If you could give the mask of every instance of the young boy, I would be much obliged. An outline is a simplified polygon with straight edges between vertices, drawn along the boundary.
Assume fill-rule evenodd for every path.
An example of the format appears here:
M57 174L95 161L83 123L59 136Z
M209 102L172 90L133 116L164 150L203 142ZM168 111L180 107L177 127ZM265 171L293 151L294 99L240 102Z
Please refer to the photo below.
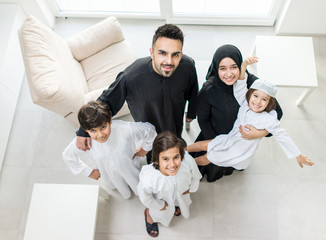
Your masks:
M150 123L132 122L127 122L116 120L112 121L112 117L109 106L99 101L92 101L82 107L78 114L78 119L81 126L91 137L92 147L86 154L89 155L96 169L92 169L81 160L80 156L86 153L77 148L75 138L67 147L63 153L63 159L75 175L80 174L97 180L101 177L106 188L111 189L117 189L124 199L128 199L131 196L130 187L137 196L137 186L139 182L140 164L138 156L141 157L145 156L147 152L151 150L153 141L156 136L155 128Z

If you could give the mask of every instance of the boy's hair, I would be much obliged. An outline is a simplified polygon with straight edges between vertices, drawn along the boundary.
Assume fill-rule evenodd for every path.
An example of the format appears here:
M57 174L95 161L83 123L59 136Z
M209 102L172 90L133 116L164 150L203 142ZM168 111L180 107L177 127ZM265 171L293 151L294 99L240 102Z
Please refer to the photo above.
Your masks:
M184 149L186 145L182 139L177 138L175 134L170 131L164 131L160 133L159 133L154 140L153 144L152 153L152 159L153 165L155 169L159 169L159 157L160 153L167 150L171 148L177 147L179 149L181 160L183 160L184 156Z
M180 28L175 25L171 24L166 24L161 26L156 30L152 40L152 47L153 49L156 42L159 37L163 37L176 40L180 40L183 46L184 38L183 33Z
M102 126L108 122L111 122L112 115L109 106L99 101L91 101L85 105L79 110L78 115L78 120L82 129L87 130L88 130Z
M270 97L269 103L268 104L264 111L269 112L276 109L276 99L274 97ZM250 98L253 93L256 89L254 89L250 88L247 92L246 95L246 99L249 104L249 102Z

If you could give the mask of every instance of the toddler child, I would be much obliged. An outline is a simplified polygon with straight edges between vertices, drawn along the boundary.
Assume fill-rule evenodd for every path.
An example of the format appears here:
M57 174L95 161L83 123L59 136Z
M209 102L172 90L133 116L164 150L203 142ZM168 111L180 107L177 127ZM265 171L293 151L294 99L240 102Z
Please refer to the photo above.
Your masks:
M143 166L139 177L140 181L138 187L138 191L140 200L146 208L144 213L145 215L146 229L149 235L153 237L158 236L158 222L168 227L173 215L179 216L181 213L185 218L189 218L189 207L191 203L190 192L196 192L199 186L199 182L202 177L194 160L188 153L184 151L185 144L182 140L178 138L171 131L162 131L154 140L152 152L152 164Z
M242 139L239 130L239 126L251 125L257 129L264 129L271 133L281 146L288 158L296 158L300 167L303 167L303 164L311 166L315 164L308 158L300 153L297 147L285 131L284 129L280 128L280 123L277 118L275 97L276 93L276 86L270 82L258 79L252 84L249 90L247 90L246 77L245 80L238 80L234 85L234 94L240 106L236 121L231 131L227 134L222 134L216 137L212 140L197 142L188 146L187 149L190 152L208 151L206 154L195 159L198 165L205 165L212 163L219 166L228 167L232 167L238 170L246 169L250 163L250 159L255 152L262 138L248 140ZM245 60L240 71L244 74L247 65L256 62L256 58L252 57Z
M153 141L156 135L155 127L148 123L134 122L126 122L118 120L112 121L112 117L109 106L99 101L92 101L82 107L78 113L78 119L81 126L91 137L92 144L92 148L85 153L77 148L75 139L67 146L63 153L63 159L75 175L80 174L97 180L101 177L104 187L110 190L117 189L124 199L128 199L131 194L130 187L137 196L137 186L139 182L140 165L140 161L139 157L145 156L147 152L151 150ZM91 168L82 161L80 157L85 154L88 155L95 166L95 170Z

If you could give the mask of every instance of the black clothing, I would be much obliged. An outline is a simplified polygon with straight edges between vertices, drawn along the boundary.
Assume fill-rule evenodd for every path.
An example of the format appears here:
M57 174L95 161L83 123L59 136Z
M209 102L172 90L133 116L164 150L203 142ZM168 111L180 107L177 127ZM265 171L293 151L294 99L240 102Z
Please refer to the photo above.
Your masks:
M142 58L137 60L117 76L116 80L112 83L108 89L104 91L98 99L110 106L113 116L120 110L126 100L132 116L136 122L148 122L154 125L158 133L164 130L170 130L180 138L183 127L183 119L186 101L189 101L187 117L193 119L196 117L195 108L195 101L198 90L198 82L194 62L190 57L183 55L178 67L170 77L164 77L154 71L152 64L152 59L149 57ZM78 136L85 136L81 128L77 133Z
M234 96L233 89L233 85L230 86L225 84L218 76L218 68L220 61L226 57L232 58L241 70L242 58L241 52L237 48L232 45L224 45L215 52L212 63L209 69L206 77L207 81L203 85L197 96L196 102L196 106L198 121L201 131L196 141L208 140L212 139L221 134L227 134L232 130L235 120L236 122L238 111L240 106ZM230 173L229 169L217 166L213 164L211 164L199 168L202 174L207 174L207 181L214 181L221 177ZM247 71L248 76L247 81L247 85L248 89L254 81L259 78ZM276 111L278 115L279 120L282 116L282 111L278 103ZM194 156L202 156L205 152Z

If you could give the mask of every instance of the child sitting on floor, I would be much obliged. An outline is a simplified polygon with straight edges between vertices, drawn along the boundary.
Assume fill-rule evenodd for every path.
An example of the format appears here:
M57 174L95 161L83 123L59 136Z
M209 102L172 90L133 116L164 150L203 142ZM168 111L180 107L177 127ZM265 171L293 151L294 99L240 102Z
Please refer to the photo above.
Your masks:
M124 199L128 199L131 194L130 187L137 196L137 186L139 182L140 164L139 157L145 156L147 152L151 150L153 141L156 135L155 128L150 123L132 122L127 122L116 120L112 121L112 118L109 106L99 101L92 101L82 107L78 114L78 119L81 126L91 137L92 147L86 154L89 155L96 169L89 168L79 157L85 153L77 148L75 138L67 147L63 153L63 159L75 175L80 174L97 180L101 177L105 189L112 190L116 188Z
M228 167L232 167L238 170L246 169L249 165L252 157L256 150L262 138L248 140L242 139L239 130L239 126L251 125L258 129L264 129L271 133L281 146L285 152L288 158L296 158L300 167L303 167L303 164L311 166L315 164L306 156L302 155L294 143L284 129L280 128L280 123L275 112L276 104L275 96L276 94L276 86L270 82L258 79L252 84L249 90L247 90L246 79L244 80L238 80L234 85L234 94L240 106L236 121L231 131L227 134L223 134L216 136L213 140L209 140L197 142L188 146L187 149L190 152L208 151L206 154L195 159L197 164L202 166L211 163L219 166ZM247 65L257 61L254 56L245 60L240 71L244 74Z
M191 203L190 192L196 192L199 186L199 182L202 177L194 160L188 153L184 151L185 145L183 141L175 136L171 131L164 131L157 135L153 143L152 156L152 163L143 167L140 174L140 181L138 187L138 191L140 200L146 208L144 213L145 215L146 230L151 237L157 237L159 232L157 222L168 226L174 214L178 217L181 213L185 218L189 218L189 207Z

